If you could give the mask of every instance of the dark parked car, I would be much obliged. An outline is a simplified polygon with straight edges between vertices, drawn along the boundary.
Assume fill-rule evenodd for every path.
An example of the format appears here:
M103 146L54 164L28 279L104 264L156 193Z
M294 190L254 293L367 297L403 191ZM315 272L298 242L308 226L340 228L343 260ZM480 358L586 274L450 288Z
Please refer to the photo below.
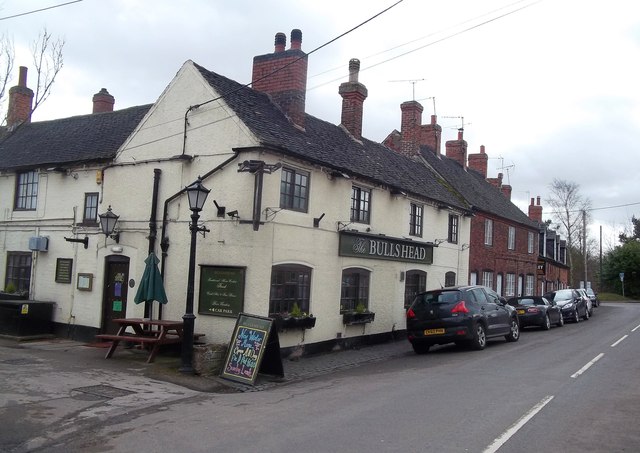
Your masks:
M588 288L587 287L586 292L588 296L591 300L593 307L597 307L601 304L597 296L597 294L592 288Z
M534 326L538 326L545 330L549 330L552 324L562 327L564 324L564 319L560 308L555 302L546 300L546 298L538 296L522 296L508 299L507 303L515 308L520 322L520 327Z
M562 289L549 292L544 295L547 300L555 302L561 309L564 319L573 321L577 323L582 318L588 321L589 317L589 313L586 302L578 292L574 289Z
M484 349L488 338L503 336L510 342L518 341L520 334L519 322L515 308L507 304L505 299L499 297L497 293L486 287L474 285L449 287L418 294L406 312L407 334L415 352L419 354L426 353L432 345L452 343L464 345L476 350Z

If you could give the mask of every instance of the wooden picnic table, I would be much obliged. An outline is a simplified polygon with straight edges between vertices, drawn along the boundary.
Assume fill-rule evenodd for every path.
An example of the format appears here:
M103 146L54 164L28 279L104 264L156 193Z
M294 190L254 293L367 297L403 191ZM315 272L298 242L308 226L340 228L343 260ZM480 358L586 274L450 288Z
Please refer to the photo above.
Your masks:
M112 343L105 357L106 360L112 356L121 341L133 342L138 344L152 346L152 347L146 363L152 363L161 345L170 344L181 343L183 336L183 321L161 320L155 320L143 318L120 318L111 320L115 323L120 325L118 332L115 334L98 334L95 338L112 341ZM133 332L127 332L128 327L132 328ZM152 330L153 327L158 329Z

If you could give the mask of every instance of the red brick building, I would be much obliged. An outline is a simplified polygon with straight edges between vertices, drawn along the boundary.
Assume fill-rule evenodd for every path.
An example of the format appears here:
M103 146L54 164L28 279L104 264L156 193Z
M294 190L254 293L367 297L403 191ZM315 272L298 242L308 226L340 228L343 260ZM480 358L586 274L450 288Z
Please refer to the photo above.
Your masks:
M460 279L459 283L481 284L493 288L500 294L506 296L540 294L541 289L536 283L540 229L538 222L534 222L511 201L511 186L503 183L501 174L496 178L487 178L487 164L488 158L483 145L478 154L469 154L467 163L467 143L463 137L463 130L459 129L457 139L445 142L446 155L442 155L440 150L442 128L438 125L436 116L432 114L430 124L422 124L422 107L416 100L401 104L402 118L400 132L394 131L385 139L384 144L400 153L410 156L433 169L473 206L470 236L470 243L461 246L469 249L469 274L467 279Z

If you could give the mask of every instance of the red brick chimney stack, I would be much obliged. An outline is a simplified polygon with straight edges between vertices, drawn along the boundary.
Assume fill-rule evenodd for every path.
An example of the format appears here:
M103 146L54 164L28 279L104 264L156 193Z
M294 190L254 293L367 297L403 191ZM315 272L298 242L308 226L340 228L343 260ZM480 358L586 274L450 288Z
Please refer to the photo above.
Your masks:
M478 172L486 179L487 175L488 156L485 151L485 146L481 144L480 149L480 153L470 154L468 156L468 164L469 168Z
M543 208L540 204L540 196L537 196L537 204L534 205L534 198L531 198L531 203L528 209L528 215L531 220L542 224L542 214Z
M19 71L19 81L17 86L12 87L9 91L9 98L7 116L7 128L12 129L23 123L30 123L31 121L32 105L34 93L31 89L27 87L27 67L20 66Z
M252 78L254 89L270 95L272 99L283 111L295 125L304 128L305 122L305 107L307 76L308 56L301 49L302 33L298 28L291 31L291 46L290 50L284 50L286 43L286 38L283 33L277 33L275 37L275 49L274 53L254 57Z
M441 142L442 128L437 123L437 117L435 114L431 116L431 123L426 125L421 125L421 137L420 144L428 147L439 157L441 150Z
M502 183L503 173L498 173L498 177L496 178L487 178L487 181L495 187L500 188L502 187Z
M501 186L501 188L502 194L509 200L511 200L512 188L512 186L510 185L505 184Z
M458 131L458 139L456 140L447 141L445 145L446 147L446 156L454 160L459 163L462 167L466 169L467 149L467 142L463 138L463 130L461 127Z
M368 90L363 84L358 81L360 62L357 58L349 60L349 81L341 84L339 88L339 94L343 97L342 105L341 124L357 139L362 139L363 103L368 94Z
M400 152L408 157L412 157L418 154L420 143L420 137L423 107L418 101L409 101L401 104L401 110L402 114L401 119L401 148Z
M106 88L102 88L98 93L94 94L93 99L93 113L113 112L114 108L115 98L110 94L108 92Z

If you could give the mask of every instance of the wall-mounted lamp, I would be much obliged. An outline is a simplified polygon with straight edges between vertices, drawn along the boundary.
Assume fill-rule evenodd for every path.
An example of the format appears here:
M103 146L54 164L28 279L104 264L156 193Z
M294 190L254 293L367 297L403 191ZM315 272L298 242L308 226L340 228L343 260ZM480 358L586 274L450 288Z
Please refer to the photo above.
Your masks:
M313 226L316 228L318 228L321 220L322 220L325 215L325 213L322 213L321 216L313 219Z
M217 209L217 217L224 218L225 214L226 208L225 206L219 206L215 199L213 202Z
M227 215L228 216L232 218L239 218L238 211L236 210L235 210L228 212Z
M119 231L115 231L115 229L119 216L113 213L110 204L106 212L102 214L99 214L100 222L102 233L116 241L116 243L119 243Z

